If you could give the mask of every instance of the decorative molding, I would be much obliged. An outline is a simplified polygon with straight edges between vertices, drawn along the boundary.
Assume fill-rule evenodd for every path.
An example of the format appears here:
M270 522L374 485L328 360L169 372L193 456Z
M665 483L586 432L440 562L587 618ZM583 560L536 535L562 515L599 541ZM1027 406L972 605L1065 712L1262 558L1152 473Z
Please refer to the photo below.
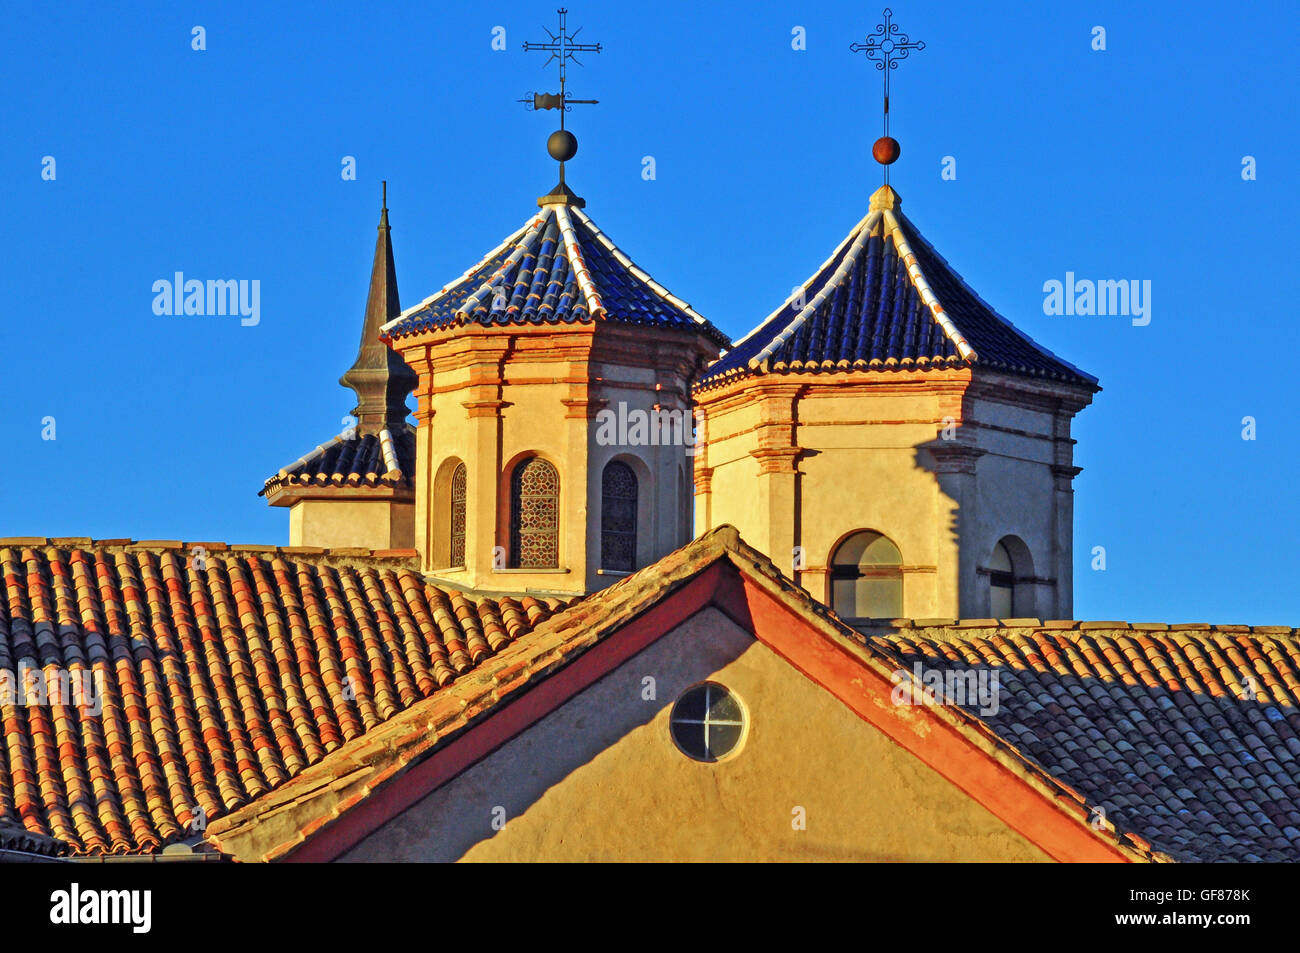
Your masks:
M489 399L485 400L472 400L460 402L466 410L468 418L487 417L500 417L502 408L512 406L510 402L498 399Z
M933 461L933 471L937 473L950 473L975 474L978 459L988 452L984 449L954 441L939 441L925 444L922 449L929 452Z
M749 456L757 460L760 466L760 470L763 474L780 473L797 473L798 458L804 451L797 447L771 447L757 449L749 451Z

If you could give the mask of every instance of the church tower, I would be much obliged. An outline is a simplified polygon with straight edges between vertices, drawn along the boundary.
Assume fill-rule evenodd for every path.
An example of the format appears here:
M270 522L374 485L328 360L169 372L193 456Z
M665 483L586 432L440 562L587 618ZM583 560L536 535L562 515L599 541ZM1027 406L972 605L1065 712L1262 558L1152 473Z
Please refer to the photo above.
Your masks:
M414 372L378 338L381 326L401 313L386 202L386 182L357 359L339 382L355 392L357 404L342 421L342 432L276 472L260 490L270 505L290 507L290 545L379 549L412 549L415 505L414 475L415 455L415 430L407 421L406 398L417 382Z
M561 127L548 139L548 152L559 164L559 185L537 200L538 211L466 273L382 328L382 338L418 374L415 541L423 571L440 585L488 593L584 594L599 589L663 557L691 539L693 426L690 386L729 341L709 322L638 267L592 220L565 180L565 165L577 152L577 140L564 126L564 113L582 101L567 97L564 70L576 52L600 52L600 44L574 42L561 9L559 30L548 43L525 43L525 49L546 51L559 66L560 93L533 95L533 108L558 110Z
M583 202L563 186L538 200L540 210L467 273L383 328L383 338L418 373L415 542L424 572L455 588L490 592L587 593L649 564L690 540L692 425L689 386L728 341L707 321L637 267L583 211Z
M695 460L697 533L728 522L843 618L1072 617L1072 544L1073 416L1091 401L1098 382L1018 332L970 289L903 215L894 189L885 185L872 196L868 213L821 267L797 292L703 375L694 393L705 437Z
M728 522L842 618L1071 618L1074 451L1070 422L1099 389L1096 380L1029 339L979 298L904 216L898 194L888 185L888 170L902 150L889 133L889 79L898 62L925 46L899 31L886 9L884 23L851 50L867 54L884 76L884 132L871 151L886 173L863 218L810 279L701 377L694 391L705 439L695 461L697 533Z

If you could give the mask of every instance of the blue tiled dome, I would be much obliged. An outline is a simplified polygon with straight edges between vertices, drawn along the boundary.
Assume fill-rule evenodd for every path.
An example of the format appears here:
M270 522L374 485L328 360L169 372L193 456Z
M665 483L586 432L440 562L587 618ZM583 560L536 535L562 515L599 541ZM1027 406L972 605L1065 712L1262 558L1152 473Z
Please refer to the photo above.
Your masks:
M871 210L816 274L773 314L705 372L699 386L705 387L752 373L817 372L974 364L999 370L1096 387L1096 379L1054 355L1003 319L971 290L897 208L897 196L886 186L873 197Z
M601 320L699 332L723 347L730 341L708 321L652 279L611 242L579 207L554 204L544 206L529 222L462 277L385 326L381 335L388 341L426 331L475 322L497 325L557 324Z

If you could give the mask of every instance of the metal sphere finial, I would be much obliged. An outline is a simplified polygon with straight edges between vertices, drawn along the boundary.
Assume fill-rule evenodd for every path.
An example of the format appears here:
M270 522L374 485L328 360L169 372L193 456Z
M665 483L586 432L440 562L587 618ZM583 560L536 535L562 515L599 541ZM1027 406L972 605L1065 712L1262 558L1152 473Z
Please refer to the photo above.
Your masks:
M563 129L558 129L550 135L547 142L547 149L549 154L555 161L564 162L571 160L576 154L578 146L577 139L570 131Z

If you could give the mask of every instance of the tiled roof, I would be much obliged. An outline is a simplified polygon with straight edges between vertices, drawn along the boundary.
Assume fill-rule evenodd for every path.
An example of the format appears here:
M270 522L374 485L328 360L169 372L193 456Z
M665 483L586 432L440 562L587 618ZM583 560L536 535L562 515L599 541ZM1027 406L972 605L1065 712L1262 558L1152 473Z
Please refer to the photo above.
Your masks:
M0 539L0 667L13 685L26 668L75 674L93 686L103 679L102 712L57 704L0 704L5 739L0 749L0 822L63 841L77 854L148 854L188 835L197 816L209 823L278 788L345 744L453 685L562 607L557 600L472 597L424 583L411 551L320 550L160 542Z
M814 625L812 651L824 651L827 646L814 644L820 635L849 646L862 664L891 669L900 662L896 651L871 643L785 577L767 556L745 544L733 526L720 526L637 572L570 605L446 690L410 709L258 801L218 821L209 831L209 842L243 859L274 860L293 857L315 837L398 782L408 772L430 764L436 752L456 742L554 674L577 665L579 657L626 626L662 609L671 596L702 580L706 572L724 562L769 590L775 598ZM938 716L956 725L970 742L1084 820L1087 816L1081 798L984 728L975 717L960 709L941 709ZM1095 836L1139 859L1152 859L1147 846L1107 824ZM268 817L274 817L274 833L286 839L267 849ZM687 618L696 609L685 605L681 610Z
M383 785L397 781L404 773L514 701L692 579L726 552L727 543L738 536L730 526L711 532L611 586L576 601L538 624L532 633L518 640L451 686L341 750L257 802L220 820L208 833L211 841L238 857L250 849L261 851L255 860L278 860L290 855L318 833L383 790ZM274 813L286 840L266 850L265 814Z
M370 433L352 432L339 435L283 468L267 480L259 495L265 495L284 487L413 487L416 453L414 428L406 425L396 434L386 428Z
M1095 387L1096 380L1049 352L1004 320L975 293L919 233L898 208L896 194L886 185L872 197L872 209L821 267L793 296L702 375L699 386L706 387L752 373L817 372L970 365Z
M53 838L33 833L20 825L0 821L0 860L7 860L15 856L34 859L56 859L68 853L67 845Z
M978 717L1022 754L1102 808L1118 828L1133 831L1176 859L1190 861L1300 861L1300 632L1288 628L1202 625L1172 626L1096 622L1023 625L969 622L940 626L896 622L890 635L873 637L872 644L897 652L906 664L946 670L996 669L1001 693L999 712Z
M382 338L388 342L412 334L474 322L495 325L531 325L588 322L603 319L629 324L701 332L723 347L730 341L710 323L639 268L576 206L550 203L464 275L383 327Z

